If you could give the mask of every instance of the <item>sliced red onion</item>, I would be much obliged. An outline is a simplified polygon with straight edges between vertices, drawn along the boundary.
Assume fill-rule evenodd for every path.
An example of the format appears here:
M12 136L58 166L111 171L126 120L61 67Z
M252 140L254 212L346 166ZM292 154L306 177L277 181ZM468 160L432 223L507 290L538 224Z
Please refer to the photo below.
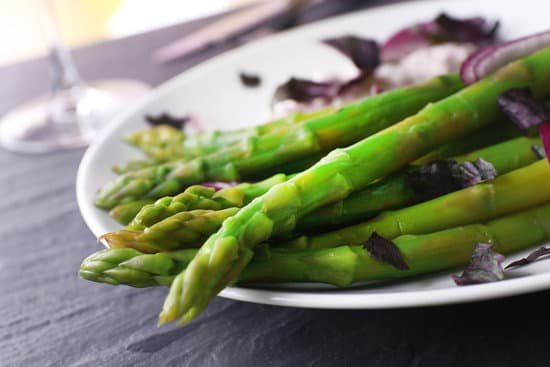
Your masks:
M499 68L516 59L526 56L546 47L550 47L550 31L546 31L514 40L483 48L472 54L465 60L461 67L460 74L463 81L466 85L476 82Z
M550 161L550 121L549 121L540 125L539 131L544 147L546 154L547 159Z

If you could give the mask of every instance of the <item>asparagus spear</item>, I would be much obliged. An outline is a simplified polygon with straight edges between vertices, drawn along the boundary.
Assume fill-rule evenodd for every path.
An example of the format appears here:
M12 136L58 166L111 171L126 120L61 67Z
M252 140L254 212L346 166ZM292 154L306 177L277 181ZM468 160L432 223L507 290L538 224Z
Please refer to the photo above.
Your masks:
M336 149L314 166L284 183L275 186L243 208L234 216L225 220L220 230L208 239L184 272L176 277L159 318L161 324L179 319L182 324L191 321L207 306L210 300L227 285L236 280L241 271L250 261L254 246L267 240L275 233L292 231L299 217L319 207L344 198L374 181L392 173L439 146L466 135L498 119L500 115L496 102L497 96L512 87L530 87L536 97L545 97L550 91L550 49L546 49L505 66L492 75L439 102L427 106L417 114L345 149Z
M240 283L305 282L322 282L344 287L358 281L375 281L409 277L414 275L444 270L467 264L476 243L493 243L497 252L506 254L522 250L550 239L550 203L542 206L491 221L485 225L473 224L424 235L407 235L396 238L394 242L401 252L409 269L401 270L372 258L363 246L343 246L332 248L291 250L262 248L262 252L257 249L254 257L238 278ZM123 284L136 287L142 287L170 285L175 276L185 269L198 250L190 249L153 254L145 254L133 249L106 249L91 255L84 260L80 268L80 276L88 280L116 285Z
M123 224L127 224L131 222L141 210L144 206L152 204L154 200L145 199L143 200L132 201L127 203L121 204L115 207L109 212L110 216L118 222Z
M398 173L378 182L368 186L364 189L353 194L343 200L319 208L299 219L296 228L296 233L305 232L333 227L344 224L367 219L385 210L400 208L418 202L422 201L406 183L406 173ZM540 138L518 138L451 158L458 162L475 161L480 158L492 164L498 174L502 175L535 162L539 159L532 149L533 144L540 144Z
M210 235L216 231L224 220L236 214L239 209L235 207L216 211L208 210L198 210L181 212L167 218L149 227L144 231L135 231L126 229L108 233L102 236L101 239L106 241L111 248L118 248L131 247L147 253L153 253L161 251L166 251L188 247L195 247L199 244L204 242Z
M212 189L198 188L195 185L188 188L176 197L165 197L159 200L157 207L144 209L145 218L151 212L156 213L154 217L157 221L179 212L198 209L212 209L216 207L221 209L236 206L242 206L246 204L256 197L266 192L270 187L291 176L288 172L294 172L301 171L312 166L322 157L320 156L313 156L308 158L295 161L288 164L283 167L276 167L275 171L280 173L267 178L255 183L243 183L231 188L222 190L216 194ZM141 222L148 223L147 219L141 218L140 210L147 205L156 202L152 199L144 199L124 203L117 205L110 211L110 215L120 223L126 225L130 224L131 229L143 229L144 227ZM168 207L163 215L162 212L167 205ZM216 202L218 204L212 204L211 200ZM150 225L153 224L149 218Z
M415 165L422 165L436 159L443 159L462 154L491 145L499 143L503 141L517 137L521 135L520 131L511 123L501 124L505 121L499 122L501 125L497 130L492 126L484 128L462 139L455 140L432 151L412 163Z
M237 144L217 152L188 161L184 159L129 173L108 184L99 191L94 204L102 208L109 209L121 203L141 199L157 198L178 193L185 187L207 181L240 181L278 165L304 158L342 146L350 144L394 124L403 118L417 111L428 102L438 100L452 93L462 87L457 75L438 77L417 86L397 89L351 104L330 115L308 120L295 126L284 134L268 134L250 138L243 144Z
M225 188L216 192L215 189L203 186L191 186L182 193L174 197L165 197L158 200L152 204L144 206L135 216L127 227L130 230L143 230L164 219L181 212L199 209L217 210L235 207L241 207L249 202L256 197L261 195L278 183L286 181L289 176L284 174L277 174L269 178L254 184L246 183L240 184L234 187Z
M427 158L434 159L448 158L452 156L468 152L493 143L500 142L519 135L518 129L510 125L500 129L495 129L491 126L473 134L464 139L447 144L423 157L413 164L424 164L428 162ZM226 204L230 206L221 205L221 208L226 208L232 206L242 206L249 203L252 199L265 193L270 188L269 183L273 185L282 182L280 179L285 181L292 175L286 175L286 179L276 174L277 179L268 178L258 183L245 183L236 187L231 189L233 192L232 196L236 195L236 191L243 190L243 196L246 200L234 202L219 201L220 204ZM111 216L120 223L127 226L137 215L139 217L129 226L133 227L137 222L144 221L141 214L138 214L140 209L147 204L152 204L153 200L139 200L118 205L110 211ZM310 167L323 157L321 156L308 159L293 162L274 169L272 170L276 172L299 172ZM200 201L193 201L194 205L178 205L178 210L184 211L200 209L213 209L209 206L205 207L200 207ZM175 198L171 200L162 198L158 206L165 206L168 201L179 201ZM178 212L170 210L164 215L160 217L163 219ZM193 187L185 190L193 192L197 189ZM336 216L334 224L341 222ZM223 192L216 196L224 197ZM394 206L381 208L386 209L394 207ZM308 224L304 229L310 228ZM143 228L129 228L132 229L144 229ZM173 209L174 205L168 205ZM154 224L151 220L149 225ZM312 222L316 219L311 218ZM344 220L341 223L348 221ZM482 155L481 158L485 159ZM475 158L469 160L475 160Z
M401 207L426 199L417 197L413 189L406 184L405 174L400 173L369 186L337 202L320 208L300 218L297 224L297 232L311 231L371 217L381 211ZM166 206L161 205L164 199L160 199L159 204L150 205L151 210L144 210L138 216L139 224L127 227L132 231L124 230L107 233L103 238L111 247L134 247L147 252L166 251L182 247L200 246L205 238L196 236L195 224L201 225L194 214L189 217L194 223L187 228L185 212L177 214L177 210L185 206L174 205L173 200ZM480 158L491 163L500 175L534 162L538 159L531 146L540 143L540 139L522 137L454 158L459 162L474 161ZM243 201L247 202L260 195L279 182L283 182L287 179L284 175L274 176L263 188L256 185L245 186L236 192L248 192L249 198L243 200L239 195L237 200L222 199L214 202L221 205L234 203L239 208ZM213 231L207 234L205 227L201 231L202 235L214 233L228 217L237 212L235 207L233 213L224 210L206 213L209 228ZM236 187L222 190L237 190ZM160 218L165 218L160 221L154 221ZM172 211L171 216L165 216Z
M132 160L121 164L113 165L112 170L113 172L120 175L130 172L154 166L165 162L166 161L152 160Z
M292 241L279 244L283 247L298 248L320 248L337 246L345 244L359 244L365 242L375 232L385 238L391 239L404 234L414 234L427 233L450 227L483 221L512 212L535 206L550 200L550 190L543 189L550 181L550 167L545 159L503 175L490 182L480 184L436 198L426 202L398 210L383 213L372 220L330 232L313 236L302 236Z
M174 160L180 158L185 158L189 159L214 152L238 142L257 136L275 133L281 134L294 125L312 118L323 116L333 112L333 108L327 107L316 111L308 112L300 112L259 125L244 129L224 131L213 131L187 135L182 131L171 126L163 125L134 132L126 137L126 142L138 148L151 158L159 160Z

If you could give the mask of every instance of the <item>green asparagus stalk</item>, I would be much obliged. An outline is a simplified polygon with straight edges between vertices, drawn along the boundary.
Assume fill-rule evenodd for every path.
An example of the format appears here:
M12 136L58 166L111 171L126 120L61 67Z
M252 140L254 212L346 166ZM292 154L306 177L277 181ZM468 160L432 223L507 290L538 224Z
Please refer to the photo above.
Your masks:
M496 102L497 97L506 90L516 87L529 87L536 97L546 97L550 90L550 49L546 49L505 66L492 75L439 102L427 106L415 115L345 149L336 149L314 166L291 179L272 188L264 195L257 198L223 223L222 227L206 241L185 271L176 277L159 318L161 324L179 319L182 324L191 321L205 308L213 297L226 286L237 279L243 268L249 263L256 245L269 239L273 234L292 231L299 218L317 208L344 198L374 181L395 172L437 147L478 130L501 117Z
M321 229L322 230L338 225L372 217L382 211L402 207L421 200L406 183L404 174L400 173L365 188L336 203L327 205L307 214L298 221L296 231L300 233ZM175 212L181 207L175 205L161 206L162 198L160 203L152 205L149 216L146 209L138 215L140 225L130 226L125 230L111 232L102 237L113 247L133 247L148 252L172 250L181 247L200 246L205 238L195 236L195 230L193 226L187 231L183 221L186 216ZM531 146L540 143L540 139L521 137L454 158L459 162L474 161L480 158L490 162L500 175L534 162L538 159ZM248 191L249 197L245 200L240 197L238 201L225 199L215 202L219 204L234 203L238 208L245 201L250 201L266 191L277 183L287 181L283 174L264 182L264 187L258 187L258 184L248 186L253 189ZM217 215L208 211L208 224L213 233L219 229L224 220L228 218L229 213L226 208ZM165 219L153 223L159 216ZM246 192L246 187L237 192ZM168 212L173 212L172 216L166 216ZM142 230L146 230L144 234L140 234ZM201 233L206 234L204 228ZM197 242L190 242L191 238Z
M484 221L516 211L526 209L550 201L550 190L543 189L550 184L550 166L546 160L541 160L524 168L519 169L499 177L492 181L480 184L436 198L426 202L398 210L386 212L371 220L358 224L322 234L311 236L302 236L292 241L278 245L289 248L323 248L349 244L353 245L363 243L375 232L385 238L392 239L404 234L415 234L428 233L451 227Z
M204 242L210 235L216 231L224 220L234 215L238 212L239 208L229 208L217 211L209 210L199 210L180 212L155 224L143 231L135 231L126 229L108 233L103 235L100 239L106 241L111 248L121 248L128 247L137 249L144 252L151 253L189 247L195 247L199 244Z
M404 173L398 173L376 183L372 184L340 201L319 208L299 219L296 228L297 233L310 232L314 230L324 229L338 226L367 219L383 211L404 207L421 201L406 183ZM482 159L492 164L499 176L536 162L538 158L531 148L535 144L540 144L540 139L521 137L451 158L459 162L474 161L478 159Z
M96 205L102 208L109 209L121 203L142 199L158 198L180 192L185 187L207 181L240 181L281 164L308 157L350 144L394 124L405 117L417 111L428 102L438 100L460 89L462 85L458 77L454 75L435 78L420 85L393 90L349 105L332 114L308 120L295 126L282 135L272 134L261 135L247 140L244 144L236 144L226 149L188 161L184 159L129 173L108 184L99 191L95 201Z
M467 264L476 243L492 243L499 253L507 254L519 251L550 239L550 203L542 206L491 221L484 225L473 224L424 235L407 235L396 238L394 242L402 254L409 269L401 270L372 258L363 246L341 246L333 248L292 250L262 248L239 276L239 283L308 282L321 282L343 287L359 281L377 281L411 276L450 269ZM196 254L197 250L191 249L153 254L145 254L133 249L106 249L93 254L84 260L80 268L80 276L87 280L115 285L127 285L135 287L164 286L171 284L175 276L184 270Z
M217 208L222 209L237 206L241 207L249 202L254 198L266 192L272 186L293 175L288 172L298 172L310 167L318 161L321 157L313 156L308 158L295 161L283 167L278 167L274 170L280 173L254 183L243 183L231 188L221 190L221 192L216 193L210 188L199 188L195 185L188 188L176 198L174 197L165 197L159 200L157 207L144 209L145 217L151 212L156 213L154 217L157 221L179 212L200 209L212 209ZM147 205L156 202L152 199L143 199L120 204L114 207L110 212L111 216L120 223L124 225L130 225L131 229L143 229L144 227L141 222L145 223L149 220L143 218L139 213L142 208ZM168 205L166 212L161 211ZM154 223L149 221L149 226ZM209 199L217 203L213 204Z
M142 200L132 201L127 203L121 204L115 207L109 212L110 216L118 222L123 224L127 224L131 222L141 210L144 206L148 205L153 204L153 200L146 199Z
M510 125L500 129L495 129L491 126L473 134L464 139L458 141L454 141L430 153L418 161L418 163L427 163L427 158L436 159L449 158L452 151L456 155L471 151L490 144L503 141L507 139L518 135L518 129ZM291 175L282 176L280 175L275 175L276 179L269 178L257 183L245 183L229 190L233 192L232 196L236 195L235 191L243 190L243 196L246 200L234 202L220 201L220 208L226 208L232 206L242 206L249 203L252 199L265 193L270 188L276 184L287 180ZM142 207L148 204L152 204L154 200L139 200L118 205L110 211L111 216L120 223L127 226L138 214L139 216L130 227L133 227L138 222L142 221L139 211ZM310 167L323 157L319 156L285 165L274 169L275 172L299 172ZM200 209L212 209L212 207L201 207L194 205L186 206L178 205L178 210L185 211ZM164 207L168 201L173 202L169 199L164 198L160 201L159 205ZM169 210L161 219L177 213L176 211ZM347 220L340 221L337 216L332 224L343 223L347 222ZM197 190L193 187L185 189L192 192ZM218 196L223 197L225 193L221 192ZM304 225L304 230L312 226ZM381 208L386 209L393 208L394 206ZM300 224L305 223L306 219L300 222ZM486 159L482 156L470 160L480 158ZM135 227L129 229L144 229ZM194 203L200 204L200 202L192 201ZM496 169L503 174L500 169ZM183 194L184 198L188 194ZM316 221L312 217L311 221ZM175 197L173 200L178 201ZM152 221L149 225L153 225ZM319 223L319 227L323 224Z
M139 149L151 159L156 160L171 160L181 158L184 153L183 148L183 144L186 138L185 134L179 129L166 125L162 125L154 127L140 130L131 133L125 137L125 141L129 144Z
M502 142L509 139L520 137L521 133L511 122L506 123L500 122L498 130L491 126L484 128L462 139L455 140L432 151L415 161L412 165L422 165L436 159L443 159L467 153L484 147Z
M174 197L164 197L149 205L145 205L135 216L126 229L133 230L142 230L178 213L198 209L218 210L236 207L241 207L249 202L256 197L261 195L277 184L286 181L289 176L284 174L277 174L267 179L256 183L245 183L230 187L217 191L215 189L203 186L191 186L182 193Z
M165 163L165 161L153 160L132 160L121 164L113 165L112 170L113 172L120 175L139 170L147 168L160 164Z
M164 160L168 161L183 158L189 159L214 152L238 142L262 135L275 133L282 134L294 125L310 119L326 115L333 112L333 108L327 107L319 110L308 112L300 112L259 125L243 129L224 131L210 131L189 135L178 129L165 125L139 130L125 137L126 142L141 150L149 157L158 160Z

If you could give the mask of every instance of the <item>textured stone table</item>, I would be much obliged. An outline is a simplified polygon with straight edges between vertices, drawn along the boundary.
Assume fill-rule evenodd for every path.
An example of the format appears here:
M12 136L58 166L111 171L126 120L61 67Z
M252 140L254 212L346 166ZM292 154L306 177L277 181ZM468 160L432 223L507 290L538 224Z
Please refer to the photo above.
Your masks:
M239 366L536 366L547 366L550 362L548 343L550 292L480 303L444 307L373 311L343 311L295 309L266 306L216 299L198 321L183 329L156 328L155 323L166 289L149 289L141 290L90 283L77 278L77 269L82 258L98 248L96 241L81 219L76 204L74 189L76 171L83 150L39 156L26 156L0 152L0 366ZM160 67L148 63L149 50L196 26L191 23L136 37L86 48L76 52L77 61L86 78L129 77L157 84L226 48L217 48L182 62ZM0 112L47 89L46 65L42 59L0 69Z

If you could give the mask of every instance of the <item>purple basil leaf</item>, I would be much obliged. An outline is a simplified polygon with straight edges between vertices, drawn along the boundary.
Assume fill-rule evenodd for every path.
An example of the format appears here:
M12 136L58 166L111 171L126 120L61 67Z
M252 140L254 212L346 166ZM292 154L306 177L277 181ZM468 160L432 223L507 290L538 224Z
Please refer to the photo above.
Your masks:
M365 248L374 259L391 265L399 270L405 270L409 269L398 247L391 241L380 236L374 231L371 236L364 246Z
M531 149L533 152L537 157L537 158L542 159L546 158L546 155L544 147L540 145L533 145L532 144Z
M227 188L236 186L239 183L237 182L234 181L230 182L203 182L202 185L203 186L215 189L217 191Z
M348 57L361 72L362 74L371 75L374 70L380 63L380 49L376 41L355 36L349 35L340 37L323 40L323 42L339 51L344 55Z
M435 36L444 42L450 41L455 42L482 44L486 44L495 41L497 31L499 27L499 23L498 21L491 25L484 18L480 17L467 18L463 19L454 18L442 12L435 20L435 22L439 28L439 33Z
M506 266L505 269L508 269L514 267L518 267L527 265L539 260L541 260L541 257L546 257L544 256L550 255L550 248L545 247L543 246L530 253L527 257L521 259L513 262Z
M182 129L188 121L189 123L190 117L188 116L176 117L171 115L168 113L162 113L159 115L145 115L145 119L149 124L153 126L166 125L171 126L178 129Z
M274 97L274 101L290 100L294 100L298 102L310 102L316 99L321 98L330 100L336 96L340 89L340 83L334 82L316 82L308 80L295 78L291 78L285 83L279 86L276 91Z
M469 161L459 164L455 167L454 177L460 184L462 188L468 187L477 184L490 180L494 179L497 175L497 171L491 163L486 161L479 157L477 160L473 162Z
M261 78L259 75L248 73L242 72L238 74L241 82L244 86L253 88L254 87L258 87L261 83Z
M522 132L526 133L530 128L535 127L550 119L550 109L540 102L533 98L531 91L527 88L512 88L503 93L497 98L497 102L500 109Z
M498 174L492 164L482 159L478 159L473 162L467 161L463 163L459 163L453 160L435 160L421 166L413 168L406 173L404 179L407 186L411 188L418 200L423 201L465 188L485 181L494 179Z
M468 265L460 276L452 275L453 279L457 285L461 286L466 285L477 284L504 280L504 272L502 267L502 263L506 257L492 250L493 244L478 243L475 247L469 263Z

